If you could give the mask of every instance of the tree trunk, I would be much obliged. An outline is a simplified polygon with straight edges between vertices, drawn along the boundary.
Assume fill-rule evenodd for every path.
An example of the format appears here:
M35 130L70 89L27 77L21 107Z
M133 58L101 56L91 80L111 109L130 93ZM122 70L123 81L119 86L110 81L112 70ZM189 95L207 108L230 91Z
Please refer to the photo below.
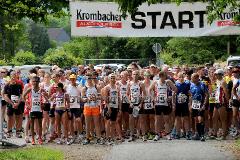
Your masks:
M0 30L2 38L2 55L5 55L6 53L6 33L4 27L4 18L1 14L0 16Z

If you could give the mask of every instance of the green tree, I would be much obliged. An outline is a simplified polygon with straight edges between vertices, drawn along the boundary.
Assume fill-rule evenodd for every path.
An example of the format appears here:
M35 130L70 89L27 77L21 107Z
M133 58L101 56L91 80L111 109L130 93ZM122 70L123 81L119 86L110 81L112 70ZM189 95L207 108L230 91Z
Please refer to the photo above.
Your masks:
M21 50L22 51L17 52L13 59L12 59L11 63L15 65L31 65L35 63L36 62L36 58L34 54L31 52L27 51L25 52Z
M67 53L63 48L59 48L55 49L50 49L47 51L45 56L43 60L45 62L43 63L50 64L55 64L59 66L64 68L65 67L69 67L73 65L81 64L82 62L83 61L79 58L74 57L71 53Z
M30 24L29 29L30 27L29 34L29 39L31 43L32 51L34 53L38 55L39 56L43 56L46 51L46 50L50 48L51 44L50 43L49 37L47 33L47 30L43 25L37 24L33 22L33 23Z
M67 8L69 6L69 2L66 0L50 0L52 1L46 0L0 0L0 6L2 13L4 13L6 15L11 15L18 19L19 20L23 18L27 17L37 22L38 21L40 21L45 22L48 15L52 15L57 16L65 15L65 13L63 10L63 8Z

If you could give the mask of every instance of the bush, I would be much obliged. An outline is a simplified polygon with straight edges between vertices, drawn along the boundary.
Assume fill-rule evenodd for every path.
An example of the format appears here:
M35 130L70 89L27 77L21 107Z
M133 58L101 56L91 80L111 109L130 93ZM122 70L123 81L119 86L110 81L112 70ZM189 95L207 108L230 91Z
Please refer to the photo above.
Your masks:
M36 61L36 57L32 52L28 51L24 52L25 51L21 51L17 52L15 56L12 60L11 63L15 65L31 65L35 63Z
M8 63L4 60L0 60L0 66L8 65L6 64Z
M46 53L45 58L43 60L46 64L55 65L57 65L64 68L64 67L68 67L74 65L82 63L82 60L79 58L75 57L70 53L66 53L64 49L62 48L59 48L55 49L49 49Z

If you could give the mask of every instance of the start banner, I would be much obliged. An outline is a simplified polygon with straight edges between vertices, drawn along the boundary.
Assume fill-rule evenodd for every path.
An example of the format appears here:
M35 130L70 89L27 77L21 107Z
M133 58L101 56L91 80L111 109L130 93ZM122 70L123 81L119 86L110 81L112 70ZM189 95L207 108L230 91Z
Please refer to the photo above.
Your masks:
M79 36L102 37L108 36L115 37L190 37L207 36L230 35L240 35L240 22L233 22L233 17L240 14L240 10L231 11L226 11L219 15L217 20L216 20L211 24L208 23L207 18L207 3L195 2L197 3L182 3L178 6L174 3L166 3L149 5L145 3L139 7L137 12L132 15L126 15L126 19L119 10L119 7L117 3L101 2L90 2L70 1L71 23L71 32L72 36Z

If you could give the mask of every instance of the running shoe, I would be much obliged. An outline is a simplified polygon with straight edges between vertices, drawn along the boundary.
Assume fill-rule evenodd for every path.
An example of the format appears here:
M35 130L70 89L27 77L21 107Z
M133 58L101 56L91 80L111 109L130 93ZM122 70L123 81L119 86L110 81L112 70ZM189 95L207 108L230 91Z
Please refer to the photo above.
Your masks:
M42 138L39 138L38 143L40 145L44 144L43 143L43 142Z
M97 139L97 144L102 145L106 144L105 143L105 142L104 138L101 138Z
M56 143L60 145L63 144L63 139L59 138Z
M187 140L191 140L192 139L191 135L192 135L190 131L188 133L187 131L186 138Z
M150 134L148 138L148 140L153 140L155 136L153 135L155 134Z
M144 135L142 138L142 139L144 142L147 141L147 135Z
M134 137L132 136L131 135L128 141L129 142L130 142L134 141Z
M35 145L35 140L33 138L31 144L34 145Z
M200 139L203 143L205 141L205 137L203 136L201 136Z
M70 138L72 139L67 139L66 142L67 145L70 145L74 143L74 138Z
M217 138L216 139L216 140L221 141L222 140L226 140L226 138L227 137L221 136Z
M90 140L86 138L83 142L83 146L84 145L90 144Z
M16 132L16 137L18 138L22 138L21 132Z
M199 134L198 133L194 133L196 134L192 137L192 140L200 140Z
M160 140L160 136L157 134L156 136L155 134L155 138L152 140L156 141Z
M30 143L30 140L28 136L25 137L25 142L28 143Z

